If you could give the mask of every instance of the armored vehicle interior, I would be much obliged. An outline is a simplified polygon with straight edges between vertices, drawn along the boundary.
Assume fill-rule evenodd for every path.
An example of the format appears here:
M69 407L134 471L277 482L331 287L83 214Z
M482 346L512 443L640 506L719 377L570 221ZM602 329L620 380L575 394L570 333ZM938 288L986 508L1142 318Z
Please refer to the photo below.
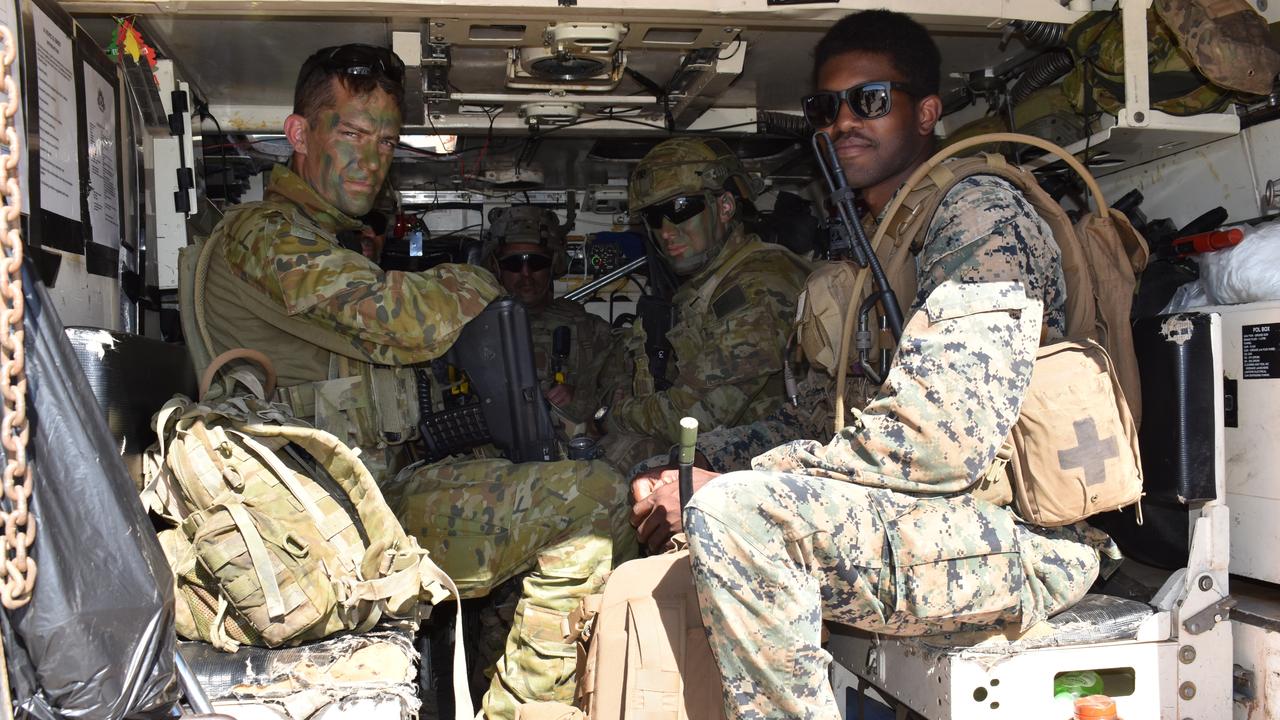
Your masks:
M407 66L404 125L380 208L390 217L383 260L400 270L480 260L494 209L525 203L551 208L568 227L569 272L555 289L619 328L635 321L637 300L663 276L643 225L628 212L627 177L649 148L676 133L721 138L743 159L759 195L749 227L763 238L821 258L837 230L798 101L811 85L812 48L829 25L850 12L886 5L914 16L933 31L943 56L941 144L992 130L1024 132L1064 146L1089 166L1109 204L1125 211L1155 252L1217 207L1210 228L1247 222L1262 227L1280 208L1280 93L1236 98L1208 110L1178 115L1156 109L1157 82L1147 72L1150 2L1098 0L541 0L331 2L327 0L0 0L0 22L15 30L25 138L22 227L27 253L112 425L114 439L136 477L154 411L174 392L193 392L195 380L181 343L178 251L210 233L227 208L261 198L270 169L292 153L283 133L299 65L317 48L353 42L392 48ZM984 633L902 640L831 626L832 682L849 717L999 718L1068 717L1071 702L1054 698L1056 683L1071 673L1094 672L1125 718L1280 718L1280 698L1272 689L1280 647L1280 565L1274 553L1280 490L1274 434L1280 375L1248 369L1259 356L1280 369L1280 356L1246 340L1247 329L1280 325L1280 301L1204 307L1177 316L1160 314L1175 290L1172 284L1135 315L1134 332L1144 384L1145 524L1126 511L1106 520L1129 557L1124 570L1067 613L1026 635ZM408 623L279 652L247 648L230 658L199 643L182 643L184 683L192 707L244 718L449 717L449 613L439 612L420 634ZM1123 96L1116 107L1083 113L1047 96L1079 62L1067 48L1066 29L1092 12L1112 13L1123 38ZM1000 146L1011 161L1035 170L1043 186L1072 213L1089 212L1086 188L1063 164L1033 148ZM1248 0L1276 31L1280 4ZM80 201L59 202L58 184L84 188Z

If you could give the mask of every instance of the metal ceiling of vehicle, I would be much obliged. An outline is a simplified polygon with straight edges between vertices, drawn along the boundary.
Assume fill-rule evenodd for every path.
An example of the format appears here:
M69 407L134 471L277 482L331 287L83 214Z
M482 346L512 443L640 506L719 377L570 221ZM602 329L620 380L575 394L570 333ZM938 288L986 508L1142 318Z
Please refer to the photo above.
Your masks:
M359 17L302 17L290 15L239 17L227 15L153 14L141 16L143 30L159 49L177 59L181 73L205 98L226 129L267 130L272 118L290 105L296 69L315 48L351 42L389 46L393 29L421 27L427 39L431 24L389 16L375 17L372 11ZM809 85L811 50L823 31L825 23L791 21L768 27L745 23L723 26L741 30L725 36L722 59L740 49L729 41L745 40L743 70L711 104L712 108L795 111L801 90ZM505 86L509 47L502 44L471 44L452 45L451 89L469 95L515 94ZM1022 48L1016 38L1010 46L1002 42L999 31L977 26L963 31L952 29L937 33L946 71L960 72L989 67ZM693 46L656 46L637 43L627 49L627 67L662 85L680 68L681 57ZM110 16L80 12L76 18L105 47L116 25ZM647 97L644 87L628 74L610 95ZM690 18L668 21L671 28L725 25L725 18ZM507 105L507 118L494 124L495 133L519 131L514 102ZM500 21L540 28L547 22L530 17ZM484 115L462 123L462 129L487 129ZM72 9L100 4L91 2L63 3ZM454 108L436 104L434 110L448 116ZM200 8L210 3L187 2L183 7ZM549 96L544 90L522 93ZM958 81L948 77L944 82L950 86ZM645 130L634 125L632 133ZM164 4L137 3L149 7Z
M115 16L135 15L145 37L165 56L169 56L227 133L277 133L290 109L296 70L316 48L353 42L418 50L434 42L449 44L448 99L417 100L418 123L409 109L405 133L457 133L463 153L447 158L416 157L409 151L396 168L397 187L424 189L477 184L487 175L537 170L548 187L602 183L624 177L646 146L667 135L665 113L643 81L668 86L689 54L705 44L703 57L714 57L702 75L686 78L694 87L685 103L672 108L677 129L729 129L731 135L754 136L761 112L797 113L800 94L810 85L811 50L831 22L849 12L883 4L869 0L773 7L770 0L558 0L559 5L503 0L443 5L408 2L365 3L262 0L250 3L203 0L145 2L79 0L62 3L104 48L115 31ZM507 85L511 46L536 44L552 23L604 22L623 23L627 73L604 100L594 100L602 93L512 89ZM944 91L961 83L954 75L989 68L1025 49L1019 37L1002 38L1003 18L1071 20L1081 13L1052 0L972 0L961 6L949 0L902 0L892 5L912 13L933 29L944 58ZM807 145L783 137L749 163L758 172L806 175ZM567 128L544 122L537 134L531 133L521 107L538 98L548 103L574 101L580 124ZM248 151L269 158L275 148L268 143ZM496 32L503 40L482 39Z

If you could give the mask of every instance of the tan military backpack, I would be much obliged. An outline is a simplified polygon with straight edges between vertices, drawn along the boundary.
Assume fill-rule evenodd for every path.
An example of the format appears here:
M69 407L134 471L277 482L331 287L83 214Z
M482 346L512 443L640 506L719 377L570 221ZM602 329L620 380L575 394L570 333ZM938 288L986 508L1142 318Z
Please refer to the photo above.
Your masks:
M519 707L516 720L724 720L723 683L701 620L688 551L682 547L684 535L677 535L667 553L626 562L612 571L602 593L587 596L569 619L568 633L579 641L576 708L557 703L542 703Z
M1128 316L1137 275L1146 265L1148 246L1122 213L1109 209L1095 180L1078 161L1056 145L1032 136L1001 133L972 137L949 146L915 170L887 208L871 242L904 312L917 292L914 258L943 199L959 181L975 175L992 175L1006 180L1019 189L1049 226L1060 249L1067 290L1067 338L1075 343L1069 350L1042 348L1020 419L997 463L983 480L978 496L1001 505L1013 501L1024 520L1046 526L1069 524L1090 515L1134 503L1141 495L1141 473L1136 442L1141 403L1141 387ZM811 359L835 359L820 364L837 374L835 433L844 427L844 390L857 307L867 295L869 271L827 267L809 278L797 328L801 346ZM1032 174L995 155L949 160L960 152L988 143L1018 143L1036 146L1062 158L1085 182L1097 208L1073 227L1064 210L1042 190ZM1073 443L1061 445L1075 429L1075 419L1065 416L1069 409L1092 408L1091 427ZM854 272L853 288L831 291L833 279L848 277ZM1069 449L1079 447L1093 454L1076 465ZM1052 429L1045 420L1060 418L1064 425ZM838 339L833 351L821 352L832 339ZM1103 456L1103 475L1092 471ZM1100 402L1079 402L1084 397L1100 398Z
M180 636L202 640L229 652L242 643L268 647L293 645L347 631L366 631L384 617L417 619L424 606L457 595L453 582L404 531L356 453L332 436L293 418L286 404L268 402L275 376L265 356L244 348L219 355L204 374L199 402L178 394L158 412L153 423L159 440L147 453L143 503L171 526L159 532L177 583L177 626ZM225 362L248 356L268 368L266 384L244 368L229 374L223 391L208 395L211 380ZM455 677L466 678L461 641L455 653ZM230 394L237 382L252 392Z

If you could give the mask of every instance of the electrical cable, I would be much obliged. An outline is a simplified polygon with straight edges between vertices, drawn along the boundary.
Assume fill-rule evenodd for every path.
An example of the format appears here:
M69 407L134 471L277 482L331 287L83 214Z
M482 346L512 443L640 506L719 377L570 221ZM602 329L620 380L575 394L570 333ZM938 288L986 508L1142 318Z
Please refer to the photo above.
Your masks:
M209 109L208 101L196 98L194 108L198 117L207 118L213 122L222 141L218 145L222 163L223 185L223 199L226 204L231 205L229 167L226 150L227 144L227 137L223 132L217 119L212 114ZM202 143L202 151L209 148Z
M442 234L432 235L431 237L436 240L441 240L456 236L461 233L474 228L483 227L483 222L468 225L455 229L454 229Z
M229 164L226 149L226 143L221 143L220 154L222 162L223 178L223 199L227 204L231 204L231 181ZM225 137L218 121L210 112L207 117L214 123L220 137Z
M636 125L653 129L664 130L669 129L661 125L619 117L595 117L582 120L578 120L544 130L539 134L543 136L572 127L600 122L612 121ZM743 122L709 128L684 130L679 132L687 134L707 134L745 127L755 127L758 123L753 122Z
M460 153L439 153L426 149L415 147L401 141L396 146L396 150L404 150L408 152L430 158L442 160L452 160Z

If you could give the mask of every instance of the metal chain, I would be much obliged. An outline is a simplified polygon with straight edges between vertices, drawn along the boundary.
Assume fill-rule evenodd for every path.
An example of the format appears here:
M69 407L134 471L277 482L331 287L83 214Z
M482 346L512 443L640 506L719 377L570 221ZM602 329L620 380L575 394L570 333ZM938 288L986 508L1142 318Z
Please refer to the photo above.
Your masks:
M25 344L24 333L24 297L21 273L23 248L20 230L22 197L17 171L21 149L18 133L11 121L19 110L20 99L16 84L9 71L15 60L17 51L13 31L0 24L0 73L7 102L0 106L0 139L9 151L0 162L0 250L0 355L0 399L3 403L3 418L0 422L0 443L4 447L6 458L3 474L4 497L8 500L8 510L0 512L4 525L0 559L0 604L10 610L24 606L30 600L37 573L36 562L27 554L36 537L35 518L28 512L32 488L32 471L26 460L29 429L26 404Z

